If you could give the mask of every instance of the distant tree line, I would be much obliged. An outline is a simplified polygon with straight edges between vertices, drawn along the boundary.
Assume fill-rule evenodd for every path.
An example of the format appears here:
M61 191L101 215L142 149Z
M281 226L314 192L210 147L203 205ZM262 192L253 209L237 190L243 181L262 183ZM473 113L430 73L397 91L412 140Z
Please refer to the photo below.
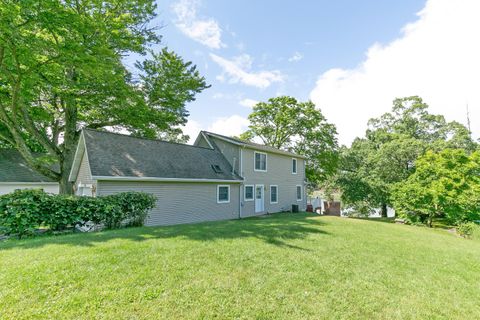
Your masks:
M367 214L374 208L381 208L382 216L386 216L388 207L394 207L398 214L415 222L427 223L431 227L433 217L443 217L454 223L459 223L465 220L478 219L480 212L480 166L478 150L479 146L472 138L471 134L465 126L457 122L447 122L442 115L435 115L428 112L428 106L418 95L394 100L392 111L369 121L365 137L355 139L350 147L342 147L340 151L338 172L331 178L342 191L342 200L357 212Z

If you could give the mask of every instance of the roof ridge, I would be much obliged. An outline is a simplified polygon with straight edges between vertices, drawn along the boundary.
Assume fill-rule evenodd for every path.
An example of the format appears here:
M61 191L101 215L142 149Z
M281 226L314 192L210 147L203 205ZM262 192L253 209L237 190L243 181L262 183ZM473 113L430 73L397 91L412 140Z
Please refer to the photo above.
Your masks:
M139 137L115 132L98 130L99 129L85 128L81 129L84 131L91 131L99 133L103 133L121 136L137 139L150 141L164 143L173 144L177 145L203 149L210 150L214 151L215 150L210 148L199 146L182 143L167 141L163 140L144 137Z
M271 153L275 151L271 151L273 150L278 151L278 152L286 155L286 154L299 157L305 157L303 156L290 151L281 149L267 145L249 141L241 140L243 139L234 138L208 131L201 131L208 135L208 134L216 136L233 141L233 142L242 143L245 145L255 148L262 148L269 149Z

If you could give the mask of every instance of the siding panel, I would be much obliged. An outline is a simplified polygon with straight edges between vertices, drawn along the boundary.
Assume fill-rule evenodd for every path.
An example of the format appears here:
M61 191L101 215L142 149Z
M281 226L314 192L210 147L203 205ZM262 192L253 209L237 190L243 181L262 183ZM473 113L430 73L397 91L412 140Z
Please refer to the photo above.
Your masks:
M220 150L220 151L224 156L230 163L234 169L236 173L241 175L239 168L240 158L240 150L239 146L232 144L216 138L212 137L210 139L215 143Z
M93 184L94 182L92 179L91 172L85 151L84 153L81 162L77 177L75 181L75 185L78 185L79 183L86 184Z
M265 213L271 213L285 211L291 209L292 204L298 204L300 210L306 210L306 201L304 180L305 180L305 160L297 157L297 174L292 174L292 157L277 154L267 153L267 172L254 171L254 154L255 150L249 149L242 150L244 183L247 185L264 184L265 188L264 192L265 200ZM242 217L264 214L262 213L255 214L255 201L244 201L242 191L242 200L244 204L242 212ZM278 185L278 203L274 204L270 204L270 185ZM303 193L302 201L297 201L296 196L296 186L301 184Z
M135 182L99 181L97 189L98 195L107 195L116 193L130 191L140 191L154 194L157 198L157 206L151 212L145 224L151 226L158 225L168 225L208 221L234 219L239 218L239 184L230 184L230 203L217 203L217 184L211 183L175 183L153 182Z

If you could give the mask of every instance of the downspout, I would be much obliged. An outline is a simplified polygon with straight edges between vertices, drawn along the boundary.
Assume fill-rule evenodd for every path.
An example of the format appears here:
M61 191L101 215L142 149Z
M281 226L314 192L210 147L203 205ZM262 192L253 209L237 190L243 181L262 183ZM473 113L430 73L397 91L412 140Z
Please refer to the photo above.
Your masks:
M244 189L244 184L242 181L239 186L239 219L243 218L242 217L242 206L243 202L242 195L242 189ZM238 148L240 149L239 164L239 176L243 178L243 154L242 149L245 147L243 146L242 148Z

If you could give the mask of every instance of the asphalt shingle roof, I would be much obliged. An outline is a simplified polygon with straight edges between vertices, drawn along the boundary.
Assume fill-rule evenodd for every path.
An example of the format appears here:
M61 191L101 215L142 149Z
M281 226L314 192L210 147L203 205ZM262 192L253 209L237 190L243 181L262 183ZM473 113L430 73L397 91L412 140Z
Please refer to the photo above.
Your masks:
M291 152L279 149L265 145L252 142L248 141L241 140L236 138L226 136L206 131L201 131L205 134L209 136L216 137L232 141L234 143L240 144L257 150L261 150L266 152L270 152L290 156L301 158L305 158L306 157Z
M28 166L25 160L18 151L11 149L0 149L0 182L54 182L51 178L46 177L32 169ZM37 156L41 156L38 153Z
M120 134L87 129L83 131L92 176L119 177L173 178L190 179L203 179L242 180L239 176L232 172L232 166L219 151L195 146L134 137ZM214 170L213 165L219 166L220 170Z

